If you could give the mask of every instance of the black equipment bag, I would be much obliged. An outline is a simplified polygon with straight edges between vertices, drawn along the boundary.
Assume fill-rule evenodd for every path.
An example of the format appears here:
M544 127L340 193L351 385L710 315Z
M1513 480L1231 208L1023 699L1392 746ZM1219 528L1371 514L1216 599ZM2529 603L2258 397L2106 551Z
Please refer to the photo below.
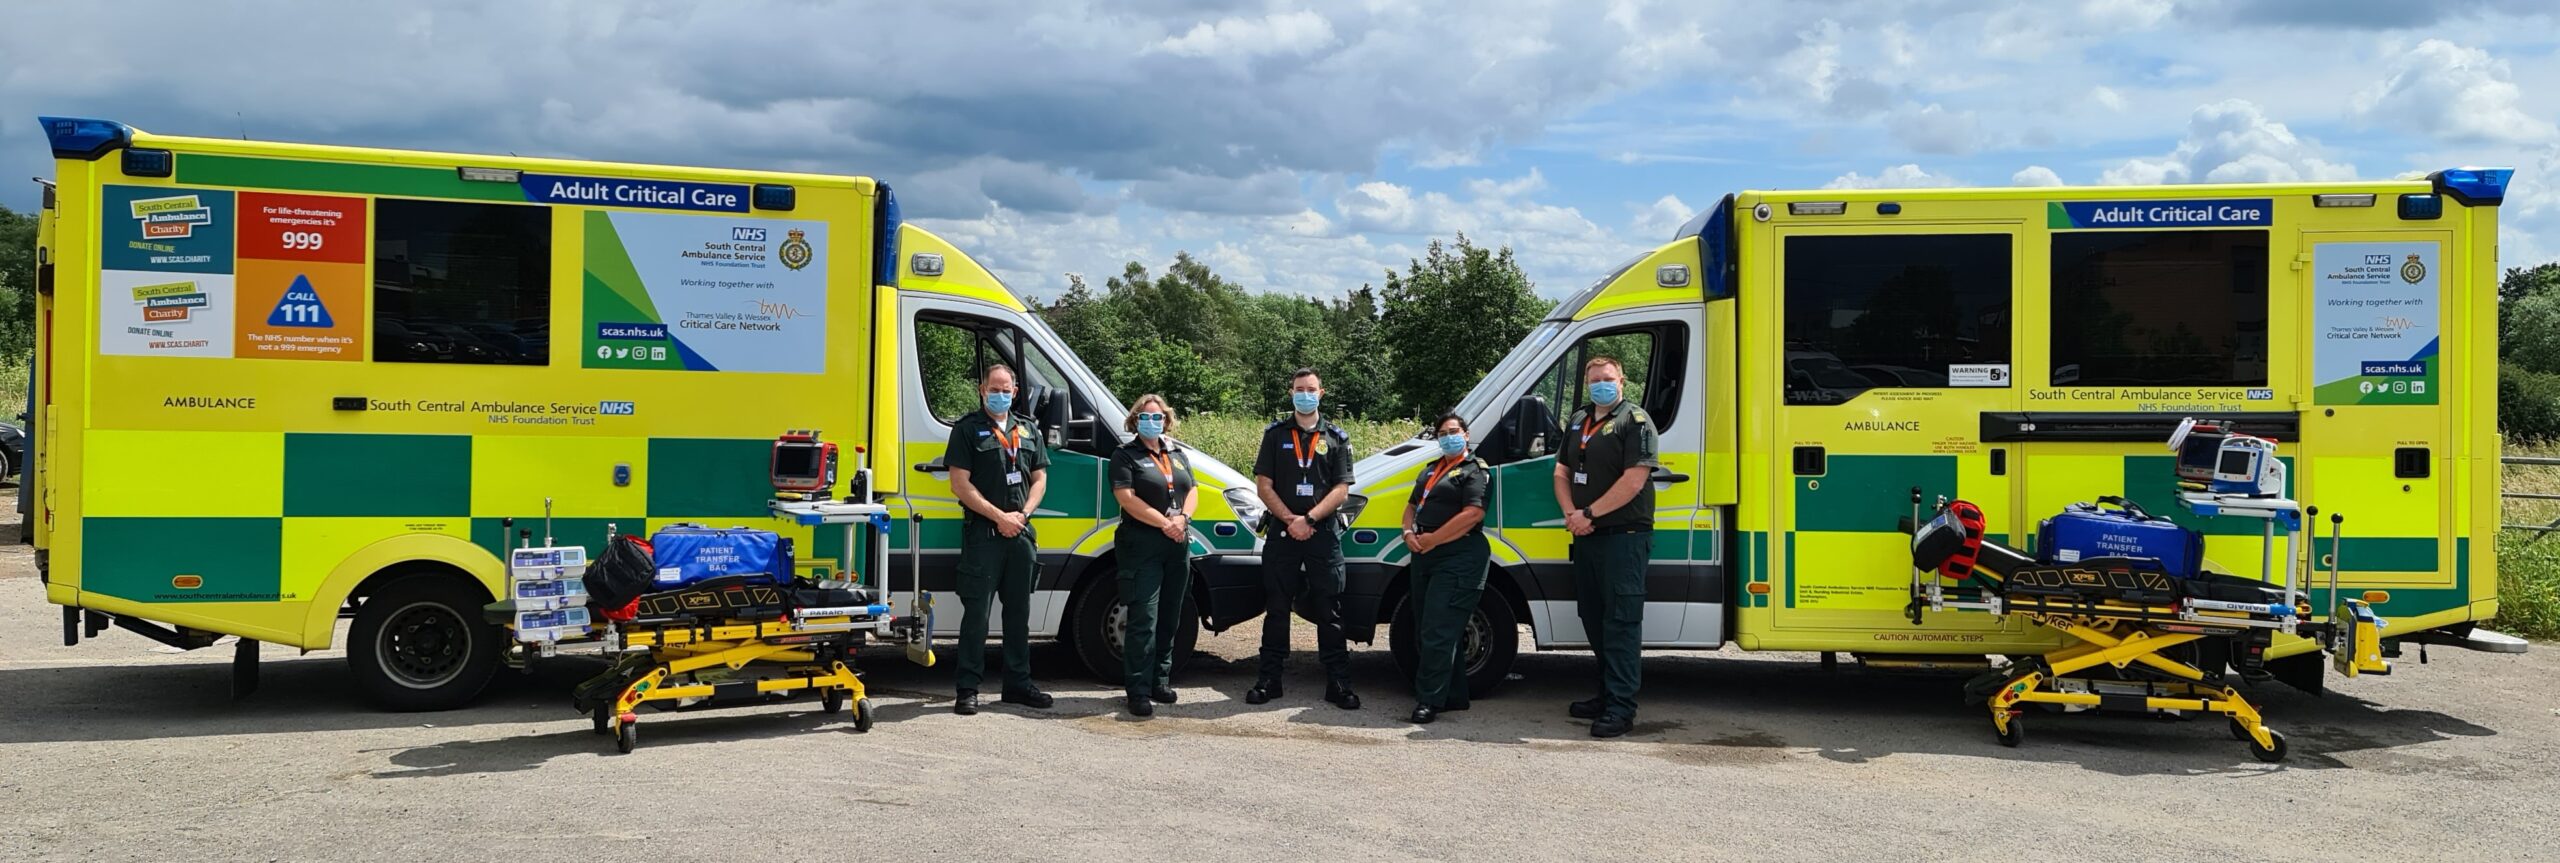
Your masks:
M644 542L634 535L616 535L596 559L590 563L582 578L592 606L603 609L618 610L629 606L636 598L653 590L656 570L653 556Z

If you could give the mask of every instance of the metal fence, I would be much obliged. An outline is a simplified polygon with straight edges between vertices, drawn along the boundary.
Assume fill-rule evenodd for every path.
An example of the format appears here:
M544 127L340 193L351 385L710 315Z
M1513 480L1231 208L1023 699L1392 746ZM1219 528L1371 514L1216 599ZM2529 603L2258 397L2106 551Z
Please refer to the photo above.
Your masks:
M2528 545L2554 532L2560 532L2560 517L2549 522L2542 524L2502 523L2502 528L2530 532L2536 535L2525 541ZM2505 466L2518 466L2560 467L2560 458L2550 457L2505 456L2500 459ZM2560 501L2560 494L2518 492L2508 491L2502 488L2500 495L2502 499L2515 500Z

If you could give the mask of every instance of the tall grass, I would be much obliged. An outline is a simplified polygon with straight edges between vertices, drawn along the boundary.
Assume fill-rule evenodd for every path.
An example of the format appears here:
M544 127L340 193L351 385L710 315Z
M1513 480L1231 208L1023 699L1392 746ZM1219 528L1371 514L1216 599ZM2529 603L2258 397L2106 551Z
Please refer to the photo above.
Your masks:
M2508 529L2500 534L2498 560L2500 613L2486 625L2499 631L2539 640L2560 639L2560 532L2546 533ZM2560 494L2560 466L2505 465L2502 492ZM2502 499L2502 522L2509 524L2547 525L2560 520L2560 501ZM2510 444L2507 456L2560 457L2560 443Z
M25 407L27 399L30 369L24 354L13 356L0 356L0 422L17 423L16 417Z
M1232 413L1228 414L1203 414L1184 417L1177 435L1183 442L1212 456L1241 472L1251 473L1262 433L1274 417ZM1419 420L1374 421L1338 418L1331 420L1349 434L1354 458L1367 456L1412 437L1422 426Z

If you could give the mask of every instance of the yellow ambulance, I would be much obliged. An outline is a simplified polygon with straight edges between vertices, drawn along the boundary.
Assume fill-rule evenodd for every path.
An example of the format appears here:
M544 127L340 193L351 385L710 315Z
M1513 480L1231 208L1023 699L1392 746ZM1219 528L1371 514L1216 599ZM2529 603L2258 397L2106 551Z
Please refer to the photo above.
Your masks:
M108 120L41 118L57 163L41 212L29 512L45 596L63 607L66 645L117 627L190 650L236 635L235 687L253 687L260 642L313 651L344 641L357 684L381 706L431 710L468 703L500 665L505 637L480 612L503 582L502 550L532 540L599 547L610 530L642 534L676 522L772 527L795 539L804 571L848 558L840 531L796 528L768 518L770 444L784 430L816 429L848 449L840 494L865 481L894 504L890 570L946 594L955 586L959 511L938 460L952 420L975 407L974 379L991 362L1019 369L1026 405L1056 454L1039 523L1044 557L1031 620L1037 634L1071 641L1092 672L1117 677L1119 642L1107 454L1123 440L1124 407L990 271L937 236L902 221L890 187L868 178L371 149L151 135ZM1193 618L1220 629L1260 613L1257 544L1232 502L1251 488L1242 475L1205 457ZM958 613L937 615L938 630L956 632ZM870 454L859 478L851 446Z
M1495 569L1462 645L1476 691L1499 683L1519 648L1517 624L1528 623L1538 649L1585 648L1551 476L1563 418L1586 400L1579 372L1589 356L1621 358L1632 398L1660 425L1657 518L1643 632L1647 648L1816 651L1904 661L2043 652L2056 634L1983 614L1908 619L1912 496L1969 498L1988 512L1990 539L2033 550L2040 522L2074 503L2121 495L2206 533L2205 554L2223 572L2260 575L2263 522L2197 517L2178 508L2175 454L2163 446L2183 418L2213 419L2278 442L2293 496L2323 512L2301 561L2315 610L2331 608L2325 573L2336 563L2346 596L2371 599L2392 640L2518 652L2524 643L2478 627L2497 611L2496 237L2506 169L2454 169L2403 182L1737 193L1557 307L1458 406L1498 476L1488 523ZM1385 623L1395 655L1410 670L1414 647L1398 522L1417 472L1438 450L1417 439L1359 463L1355 529L1346 534L1346 624L1364 641ZM2287 637L2272 648L2269 670L2285 681L2317 687L2321 665L2313 642ZM2325 535L2329 515L2344 516L2337 549Z

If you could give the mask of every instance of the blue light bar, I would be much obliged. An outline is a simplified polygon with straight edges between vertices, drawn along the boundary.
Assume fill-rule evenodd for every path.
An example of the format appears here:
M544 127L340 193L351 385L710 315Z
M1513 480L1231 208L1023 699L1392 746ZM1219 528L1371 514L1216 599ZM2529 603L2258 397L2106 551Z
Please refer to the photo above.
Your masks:
M2507 186L2514 172L2513 168L2491 168L2468 167L2442 170L2429 176L2437 191L2450 195L2463 204L2474 206L2496 206L2502 202Z
M875 246L874 251L875 285L896 287L900 284L901 259L900 254L900 237L902 226L900 210L892 189L886 182L879 182L877 186L878 195L875 206Z
M54 155L58 158L93 160L130 143L134 132L132 128L118 122L94 119L39 116L39 124L44 130Z

